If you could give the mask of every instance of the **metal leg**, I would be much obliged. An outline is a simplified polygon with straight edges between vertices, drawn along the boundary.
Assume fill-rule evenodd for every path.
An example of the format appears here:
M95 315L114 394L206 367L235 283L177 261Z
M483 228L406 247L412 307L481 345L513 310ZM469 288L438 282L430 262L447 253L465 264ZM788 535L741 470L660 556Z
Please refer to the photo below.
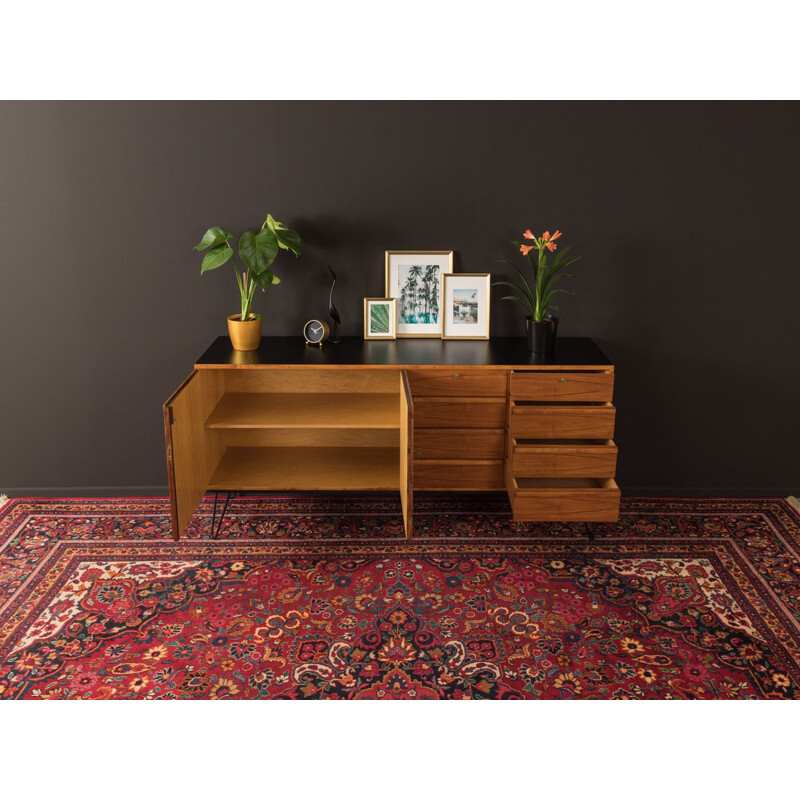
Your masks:
M212 522L211 529L212 537L214 534L216 515L218 494L216 490L214 493L214 502L212 516Z
M226 492L226 499L220 517L219 523L215 532L212 524L212 532L213 538L217 538L222 526L229 502L232 497L237 493L233 492Z

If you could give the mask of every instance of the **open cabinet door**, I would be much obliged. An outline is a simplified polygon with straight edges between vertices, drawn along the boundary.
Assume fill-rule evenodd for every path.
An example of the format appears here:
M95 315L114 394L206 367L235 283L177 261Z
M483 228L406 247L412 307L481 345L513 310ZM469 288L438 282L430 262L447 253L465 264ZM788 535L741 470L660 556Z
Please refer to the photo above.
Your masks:
M221 459L224 449L215 438L209 435L204 426L206 420L224 392L223 376L216 370L195 370L166 402L163 407L169 487L170 491L172 526L172 536L177 542L202 498L212 475Z
M402 370L400 376L400 404L401 408L400 433L400 492L406 539L410 539L412 535L413 517L413 483L412 479L413 467L413 400L406 371Z

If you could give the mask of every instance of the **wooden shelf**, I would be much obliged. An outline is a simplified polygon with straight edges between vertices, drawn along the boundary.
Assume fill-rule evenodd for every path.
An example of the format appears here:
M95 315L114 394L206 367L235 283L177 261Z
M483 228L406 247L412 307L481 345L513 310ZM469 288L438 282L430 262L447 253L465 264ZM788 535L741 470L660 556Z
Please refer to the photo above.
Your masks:
M270 429L304 428L333 429L400 429L399 395L378 393L324 393L320 394L268 393L225 393L206 421L205 427L214 429L247 428Z
M208 490L277 491L380 490L399 490L400 457L398 448L332 447L230 447L225 452L208 485Z

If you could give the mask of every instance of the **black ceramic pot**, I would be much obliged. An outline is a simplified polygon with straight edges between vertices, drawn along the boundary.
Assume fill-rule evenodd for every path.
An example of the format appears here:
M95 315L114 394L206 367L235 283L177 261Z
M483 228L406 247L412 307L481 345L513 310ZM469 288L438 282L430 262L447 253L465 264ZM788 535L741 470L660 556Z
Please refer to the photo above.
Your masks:
M527 351L539 354L550 354L553 349L557 327L557 320L548 318L540 322L536 322L530 317L526 317L526 331Z

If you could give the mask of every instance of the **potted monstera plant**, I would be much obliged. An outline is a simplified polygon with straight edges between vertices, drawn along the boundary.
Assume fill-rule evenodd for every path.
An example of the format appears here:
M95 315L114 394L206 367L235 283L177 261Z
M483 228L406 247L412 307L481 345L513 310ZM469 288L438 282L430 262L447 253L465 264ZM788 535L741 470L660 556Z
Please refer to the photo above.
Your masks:
M248 231L241 233L238 242L238 262L230 241L235 234L219 225L209 228L194 249L201 252L206 251L201 264L201 274L232 262L241 300L241 312L227 317L228 328L234 350L255 350L260 344L262 320L261 315L253 312L252 307L256 286L263 291L269 286L279 284L280 280L271 269L281 250L291 251L297 258L301 253L301 240L298 233L288 228L269 214L258 232Z

